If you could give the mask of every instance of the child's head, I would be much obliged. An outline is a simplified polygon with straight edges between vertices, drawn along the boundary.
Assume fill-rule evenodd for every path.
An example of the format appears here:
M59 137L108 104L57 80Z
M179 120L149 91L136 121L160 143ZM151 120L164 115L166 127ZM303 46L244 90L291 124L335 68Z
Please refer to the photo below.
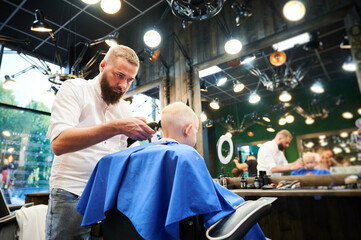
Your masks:
M161 112L161 128L163 133L163 137L175 139L177 141L182 144L186 144L193 147L196 143L196 138L199 126L199 120L197 116L192 109L185 104L181 102L176 102L169 105L164 108Z
M304 152L303 159L302 157L304 165L306 169L313 170L316 164L315 158L315 154L311 152L306 152L305 154Z

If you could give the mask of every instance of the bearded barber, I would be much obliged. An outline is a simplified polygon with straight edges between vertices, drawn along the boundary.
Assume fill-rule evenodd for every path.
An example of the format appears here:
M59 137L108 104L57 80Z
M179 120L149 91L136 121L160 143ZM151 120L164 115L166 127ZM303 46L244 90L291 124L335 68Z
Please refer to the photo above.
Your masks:
M79 198L96 164L103 156L125 149L127 145L127 138L129 137L135 140L144 140L150 138L155 132L146 123L145 117L133 117L129 106L122 98L135 78L139 68L139 60L136 53L130 48L122 45L118 45L109 49L99 66L100 73L92 80L72 79L63 83L57 94L51 110L51 123L48 130L47 136L50 140L52 149L55 155L52 166L50 181L50 194L46 224L46 239L87 239L90 232L90 227L81 227L82 217L75 208Z
M281 176L281 173L292 171L301 168L303 165L301 159L289 164L284 155L284 149L289 146L292 139L291 133L287 130L280 130L276 135L274 139L263 144L260 148L258 152L258 156L257 163L258 161L257 170L260 171L266 171L266 175L277 176Z

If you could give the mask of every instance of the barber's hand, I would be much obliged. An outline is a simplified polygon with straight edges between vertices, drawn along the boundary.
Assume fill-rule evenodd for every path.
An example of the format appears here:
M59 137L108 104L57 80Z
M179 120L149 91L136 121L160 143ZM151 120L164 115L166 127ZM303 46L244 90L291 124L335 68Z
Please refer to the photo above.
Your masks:
M293 170L296 170L303 167L304 165L302 158L300 158L296 160L293 165Z
M117 123L119 128L120 128L121 133L125 135L134 140L145 140L152 137L155 132L154 130L147 125L146 120L144 117L131 117L127 118L119 119Z

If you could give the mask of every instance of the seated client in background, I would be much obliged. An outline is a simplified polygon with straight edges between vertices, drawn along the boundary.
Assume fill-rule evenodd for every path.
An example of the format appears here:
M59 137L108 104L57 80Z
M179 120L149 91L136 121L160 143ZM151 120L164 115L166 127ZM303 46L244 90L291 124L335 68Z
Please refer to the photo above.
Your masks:
M202 216L204 227L208 228L222 218L234 212L238 205L245 201L242 198L214 182L208 171L203 158L193 147L196 143L196 137L199 126L198 118L191 108L181 102L177 102L164 108L161 113L161 127L164 138L158 142L140 145L104 157L98 162L80 199L77 209L84 216L82 225L91 225L105 219L107 211L115 208L129 219L138 233L142 238L154 240L161 239L180 239L179 224L182 220L192 216ZM244 239L265 239L264 235L258 224L255 224L246 235Z
M316 158L315 153L307 152L305 152L302 158L304 166L304 167L291 172L291 175L319 175L330 174L330 172L326 169L317 169L315 168L316 164Z

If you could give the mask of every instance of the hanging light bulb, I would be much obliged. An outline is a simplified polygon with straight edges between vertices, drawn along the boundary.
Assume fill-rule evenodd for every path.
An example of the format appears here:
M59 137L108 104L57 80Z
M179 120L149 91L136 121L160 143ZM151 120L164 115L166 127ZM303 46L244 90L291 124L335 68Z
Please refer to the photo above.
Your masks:
M347 111L346 111L342 113L342 117L346 119L352 119L353 118L353 114L351 112Z
M287 92L289 91L282 91L282 92L279 97L279 100L282 102L289 102L292 98L292 96Z
M292 115L287 115L285 119L287 123L293 123L294 121L294 116Z
M246 86L242 83L240 83L237 79L234 83L234 86L233 91L236 92L241 92L245 87Z
M243 46L241 42L237 39L232 39L228 40L225 44L224 48L226 52L226 53L231 54L236 54L240 52Z
M251 93L251 94L249 98L249 102L253 104L258 103L261 99L259 95L255 92Z
M121 3L120 0L101 0L101 2L100 4L103 11L109 14L113 14L119 11L121 7Z
M283 14L287 20L292 21L297 21L301 20L304 16L306 12L306 9L304 5L301 1L289 1L284 5L283 10Z
M280 124L282 126L286 124L287 122L285 118L281 117L279 120L278 124L279 122L279 126Z
M158 46L160 44L161 40L161 36L158 31L157 31L153 29L148 31L144 34L144 35L143 39L145 43L148 47L154 48Z
M322 82L317 81L310 87L311 91L312 91L319 94L324 92L324 89L322 84L320 83Z
M220 108L219 103L219 102L218 98L216 98L211 102L209 103L211 104L209 104L212 109L218 110Z
M205 122L207 120L207 116L203 111L200 116L202 122Z
M94 4L95 4L99 2L101 0L83 0L81 1L87 4L91 4L89 5Z
M314 119L310 117L307 117L305 121L305 124L310 125L314 123Z

